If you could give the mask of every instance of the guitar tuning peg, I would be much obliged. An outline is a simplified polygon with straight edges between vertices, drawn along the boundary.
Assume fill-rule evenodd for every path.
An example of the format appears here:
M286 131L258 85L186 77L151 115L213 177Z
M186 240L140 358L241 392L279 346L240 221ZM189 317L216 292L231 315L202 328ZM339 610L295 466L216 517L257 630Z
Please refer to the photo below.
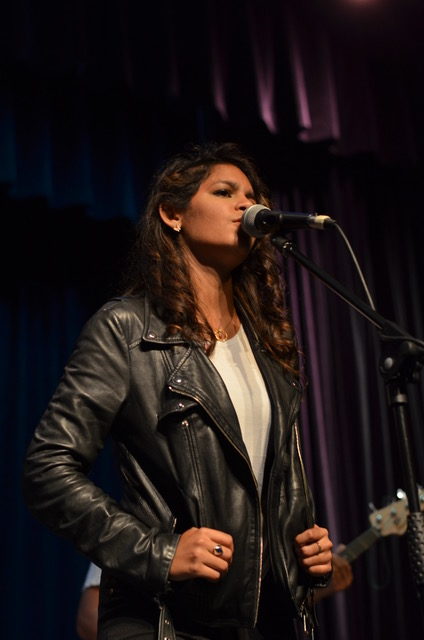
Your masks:
M369 508L371 512L373 512L377 510L374 504L375 503L369 502L368 504L368 508Z
M400 488L398 488L396 494L397 498L401 500L405 498L406 498L406 492Z

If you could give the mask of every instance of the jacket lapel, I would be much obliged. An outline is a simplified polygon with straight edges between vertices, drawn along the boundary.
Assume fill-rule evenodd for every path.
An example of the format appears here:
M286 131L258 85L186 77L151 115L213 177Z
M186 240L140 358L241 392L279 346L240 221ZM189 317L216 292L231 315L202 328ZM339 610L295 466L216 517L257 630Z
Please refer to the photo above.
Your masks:
M201 405L224 435L246 456L247 452L243 441L237 415L225 385L220 375L203 350L197 347L188 347L187 352L170 376L168 381L171 390L192 398Z

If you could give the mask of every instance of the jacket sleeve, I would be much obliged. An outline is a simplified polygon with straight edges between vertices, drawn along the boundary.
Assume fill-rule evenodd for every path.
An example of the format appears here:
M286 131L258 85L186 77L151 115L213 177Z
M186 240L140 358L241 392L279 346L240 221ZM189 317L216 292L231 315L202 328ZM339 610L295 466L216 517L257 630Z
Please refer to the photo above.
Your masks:
M103 569L108 569L129 580L134 580L153 592L160 592L166 588L169 569L179 537L171 531L164 532L147 525L121 508L119 504L91 481L87 475L128 395L129 379L129 354L127 341L117 315L109 308L104 308L95 314L84 328L57 388L35 432L28 449L24 465L23 484L24 498L32 514L55 533L71 541L79 551Z

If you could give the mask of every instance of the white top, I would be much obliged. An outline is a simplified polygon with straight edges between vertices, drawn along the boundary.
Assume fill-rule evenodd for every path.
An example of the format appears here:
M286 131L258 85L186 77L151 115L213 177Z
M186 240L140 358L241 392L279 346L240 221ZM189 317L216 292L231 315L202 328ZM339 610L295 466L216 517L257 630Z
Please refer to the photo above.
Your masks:
M264 467L271 420L271 406L266 387L242 325L236 335L225 342L216 342L215 348L210 359L223 379L239 420L242 436L249 455L253 471L258 484L259 494L262 488Z
M98 566L91 562L88 569L85 579L83 584L82 591L91 587L97 587L100 585L101 575L101 570Z

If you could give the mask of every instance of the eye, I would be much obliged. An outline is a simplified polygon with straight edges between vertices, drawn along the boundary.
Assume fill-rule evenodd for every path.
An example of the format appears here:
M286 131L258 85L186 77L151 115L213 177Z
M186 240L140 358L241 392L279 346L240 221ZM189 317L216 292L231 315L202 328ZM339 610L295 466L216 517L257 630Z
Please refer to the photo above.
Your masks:
M214 195L216 195L224 197L231 197L231 193L230 189L219 189L215 191L214 190Z

